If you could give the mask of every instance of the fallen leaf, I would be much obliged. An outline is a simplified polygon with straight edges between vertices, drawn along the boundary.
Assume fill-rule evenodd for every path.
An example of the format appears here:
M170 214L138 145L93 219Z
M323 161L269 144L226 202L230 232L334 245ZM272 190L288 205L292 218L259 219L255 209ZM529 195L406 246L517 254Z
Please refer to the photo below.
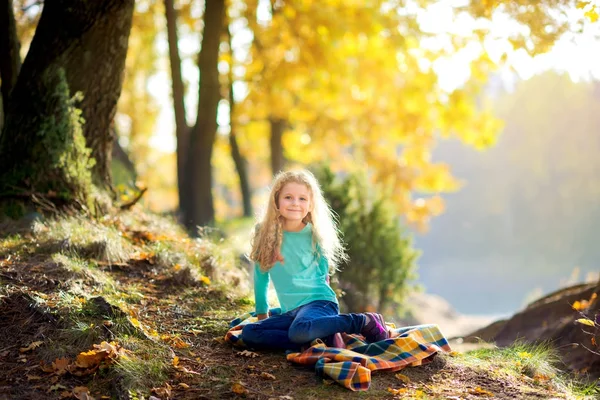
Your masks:
M52 364L53 372L57 373L59 375L65 374L70 363L70 360L67 358L62 358L58 359L58 357Z
M248 391L241 383L237 382L232 385L232 391L237 394L243 395L248 394Z
M407 376L400 373L396 373L398 374L395 374L395 377L401 381L407 384L411 382L410 378Z
M177 386L183 389L188 389L191 387L185 383L181 382L177 385Z
M26 347L22 348L19 349L20 352L23 353L34 349L38 347L42 344L43 344L43 341L37 341L33 342Z
M179 357L177 356L175 356L172 361L172 365L175 367L177 367L179 364Z
M42 377L35 375L26 375L28 381L31 381L38 380L42 379Z
M408 391L409 390L405 388L395 389L389 387L388 386L387 391L393 394L394 395L402 395L407 393Z
M167 383L169 382L165 382L165 387L153 388L152 387L151 392L162 398L170 398L171 396L171 386Z
M575 321L581 324L589 326L594 327L595 325L594 321L591 320L586 318L580 318L582 319L578 319Z
M237 354L242 356L247 357L254 358L259 356L259 354L257 353L246 350L242 351L237 353Z
M107 357L108 353L104 351L91 350L86 352L81 352L78 356L77 354L75 365L80 368L87 368L94 367L98 365Z
M68 388L60 384L56 384L54 385L53 385L45 392L50 393L52 391L54 391L62 389L66 389Z
M492 397L494 396L493 393L490 392L481 388L482 387L477 387L474 389L470 389L467 391L471 394L479 396L488 396Z
M260 375L261 378L268 380L276 380L276 378L275 376L271 374L266 372L262 372Z
M72 393L75 398L79 400L93 400L93 399L90 395L89 389L87 387L79 386L74 388L73 387Z
M542 374L535 374L534 377L535 380L542 381L547 381L551 379L549 376Z

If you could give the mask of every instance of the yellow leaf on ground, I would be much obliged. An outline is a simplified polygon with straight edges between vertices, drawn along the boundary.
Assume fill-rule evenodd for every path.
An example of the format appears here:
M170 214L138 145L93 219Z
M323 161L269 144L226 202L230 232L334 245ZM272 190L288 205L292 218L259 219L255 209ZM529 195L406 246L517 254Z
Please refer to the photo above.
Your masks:
M395 389L387 387L389 388L386 390L394 395L402 395L407 393L408 391L409 390L405 388Z
M490 392L481 388L482 387L477 387L474 389L470 389L467 391L471 394L479 396L488 396L492 397L494 396L493 393Z
M177 356L175 356L172 361L172 365L175 367L178 366L179 362L179 357Z
M407 376L400 373L396 373L398 374L395 374L395 377L401 381L407 384L411 382L410 378Z
M140 322L136 318L130 317L128 318L132 325L137 328L141 328L141 326Z
M237 382L232 385L232 391L237 394L243 395L248 393L248 391L241 383Z
M580 318L582 319L578 319L575 321L581 324L593 327L595 326L595 324L592 320L585 318Z
M202 276L200 279L200 281L206 285L210 285L211 283L211 279L206 276Z
M103 351L90 350L86 352L82 352L77 356L76 360L75 365L80 368L87 368L94 367L100 364L106 357L107 353Z

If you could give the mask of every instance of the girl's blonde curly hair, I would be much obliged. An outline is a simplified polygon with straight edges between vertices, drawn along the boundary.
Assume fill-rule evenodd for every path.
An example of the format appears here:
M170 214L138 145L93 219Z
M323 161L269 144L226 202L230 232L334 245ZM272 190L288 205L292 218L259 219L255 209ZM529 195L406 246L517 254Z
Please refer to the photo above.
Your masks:
M268 203L263 211L263 214L255 228L252 237L252 246L250 254L250 259L259 264L261 270L265 272L271 269L275 263L280 252L283 236L283 217L279 214L278 200L280 192L286 184L291 183L304 184L309 190L311 198L311 209L302 222L312 224L313 250L317 252L317 244L321 253L328 261L330 274L336 270L343 261L348 260L338 232L335 215L325 200L317 180L313 174L306 170L279 172L275 177L270 191Z

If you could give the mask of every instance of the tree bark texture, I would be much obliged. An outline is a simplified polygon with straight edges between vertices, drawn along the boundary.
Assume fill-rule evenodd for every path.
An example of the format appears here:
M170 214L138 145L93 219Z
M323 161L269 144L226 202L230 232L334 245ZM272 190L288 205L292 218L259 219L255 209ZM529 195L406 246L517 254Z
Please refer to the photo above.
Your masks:
M248 217L252 216L252 212L251 195L247 169L248 163L246 159L242 155L238 146L236 136L232 126L229 139L232 155L239 178L241 194L242 194L243 208L243 216Z
M72 0L56 0L45 3L35 35L6 109L5 124L0 141L0 171L15 170L22 166L35 164L38 157L32 151L44 120L52 116L59 105L53 104L52 95L53 88L44 83L45 77L54 76L59 69L64 70L71 95L79 91L85 96L78 106L85 120L84 133L87 145L96 161L92 171L95 183L102 187L111 187L110 165L113 136L109 127L115 113L122 86L123 74L135 0L110 0L95 2L83 2Z
M214 208L212 192L212 171L211 160L214 141L217 129L217 110L220 94L218 63L220 36L223 29L225 9L225 0L207 0L205 8L204 21L205 22L201 50L199 57L200 82L197 121L191 133L187 163L186 173L188 180L186 184L190 189L190 210L185 216L184 224L191 230L198 226L212 225L214 221Z
M177 15L173 0L164 0L167 29L167 33L169 48L169 53L172 81L172 92L176 131L177 147L176 151L177 163L177 174L180 214L189 216L190 208L189 202L191 194L185 190L189 186L185 184L186 159L189 147L190 128L187 123L186 118L186 111L184 98L185 94L181 70L181 60L178 48Z
M286 121L281 119L273 118L269 119L271 134L270 138L271 160L271 166L273 175L277 174L277 172L282 171L285 167L286 160L285 160L283 152L282 136L286 126Z
M20 44L17 35L12 0L0 0L0 30L0 79L2 82L0 97L0 134L4 123L4 111L9 99L9 95L16 82L21 65L20 52Z
M228 76L229 84L229 88L228 92L229 96L228 101L230 110L230 126L229 141L233 159L239 179L243 205L243 216L248 217L252 216L251 192L248 177L248 163L245 157L242 155L237 142L235 120L234 116L235 104L233 81L233 67L230 65ZM230 31L227 28L230 52L232 48ZM233 61L233 54L231 54L231 58Z
M21 64L20 53L20 45L17 34L15 20L13 10L13 4L12 0L0 0L0 33L0 77L2 81L2 86L1 90L2 94L4 107L7 107L9 95L17 80Z

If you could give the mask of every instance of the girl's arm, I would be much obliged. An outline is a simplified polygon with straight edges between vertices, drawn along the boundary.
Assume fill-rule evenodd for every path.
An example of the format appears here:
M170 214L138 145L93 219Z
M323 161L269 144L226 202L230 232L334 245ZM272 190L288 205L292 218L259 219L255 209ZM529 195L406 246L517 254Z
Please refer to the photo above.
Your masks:
M270 278L269 273L260 271L259 263L255 263L254 270L254 288L256 312L257 316L259 320L267 318L269 309L267 299L267 291Z

